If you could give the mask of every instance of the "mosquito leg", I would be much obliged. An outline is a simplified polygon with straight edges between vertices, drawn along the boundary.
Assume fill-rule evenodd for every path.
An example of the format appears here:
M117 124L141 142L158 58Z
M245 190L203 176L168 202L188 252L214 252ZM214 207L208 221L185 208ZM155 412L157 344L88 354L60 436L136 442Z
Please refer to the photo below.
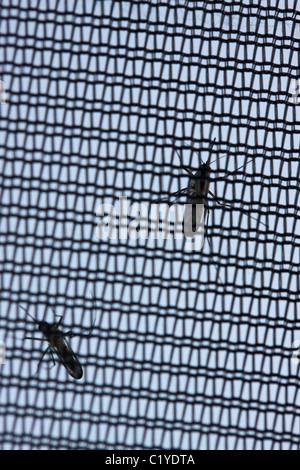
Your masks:
M94 323L92 327L89 331L88 334L74 333L73 334L71 330L66 332L67 333L63 333L61 337L64 338L69 337L67 338L72 338L77 336L85 338L89 338L92 330L93 330L94 326Z
M186 167L184 165L181 153L182 152L178 151L174 146L174 149L178 156L180 160L182 167L189 175L189 176L193 177L194 176L192 172ZM171 139L173 143L174 145L174 140L172 139Z
M182 194L185 194L188 188L184 188L180 190L173 193L169 196L161 199L159 199L152 201L152 203L156 203L169 202L171 196L177 196L174 202L169 205L171 205L175 204L175 203L179 198Z
M184 188L180 190L173 193L171 194L174 195L180 195L185 194L188 188Z
M55 366L55 362L53 353L50 347L50 352L52 360L53 363L51 367Z
M182 195L186 194L188 188L183 188L183 189L172 194L173 196L176 195L176 197L173 204L174 204L179 200Z
M223 203L220 202L213 193L209 190L208 191L208 192L218 204L224 207L227 207L231 208L235 206L229 204ZM239 210L246 215L247 215L254 220L255 220L262 224L266 227L268 228L268 225L256 218L250 215L249 211L247 211L241 208L237 209Z
M23 339L28 339L40 341L42 342L45 341L45 340L41 338L30 337L26 337Z
M209 248L210 252L209 257L212 261L214 261L214 257L212 253L212 248L211 241L209 237L210 236L207 236L208 244L209 244ZM207 209L207 213L206 228L208 225L208 221L210 212L208 206ZM216 270L217 274L217 278L224 284L223 281L219 275L216 266L214 266Z
M190 177L194 177L194 175L191 170L190 170L186 167L184 166L181 154L179 153L177 149L175 149L176 152L180 159L182 166L183 169L187 172Z
M57 329L60 325L62 321L63 317L63 316L64 315L60 316L60 318L58 322L58 323L55 324L55 326Z
M169 197L165 197L165 198L153 200L151 203L155 204L158 203L168 202L169 201Z
M44 352L43 352L41 357L38 363L36 375L37 375L42 361L46 353L50 350L50 346L48 346Z
M55 325L56 328L59 327L62 321L63 317L63 315L60 315L59 318L59 320ZM53 307L52 310L52 311L54 315L55 318L56 316L55 311Z
M61 337L63 338L67 337L72 338L70 337L79 336L76 334L71 332L73 331L70 330L65 333L63 333Z

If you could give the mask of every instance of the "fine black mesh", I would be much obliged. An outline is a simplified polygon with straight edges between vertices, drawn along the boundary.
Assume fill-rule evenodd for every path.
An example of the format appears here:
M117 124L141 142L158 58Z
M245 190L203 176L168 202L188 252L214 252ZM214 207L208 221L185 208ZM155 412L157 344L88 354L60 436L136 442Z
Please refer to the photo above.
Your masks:
M1 79L7 91L0 104L1 240L0 339L6 343L6 363L0 366L0 440L2 449L299 449L300 416L299 365L291 358L300 337L299 302L299 106L297 99L299 68L300 16L297 2L277 1L246 2L124 1L28 1L1 0ZM147 208L155 200L168 197L189 184L185 167L195 172L199 164L198 154L211 161L210 190L225 207L209 196L204 249L190 252L181 239L98 240L96 229L100 218L95 214L99 204L110 203L117 209L120 196L127 196L127 203L142 202ZM70 341L83 366L83 379L75 381L60 364L51 368L51 354L46 354L36 376L37 364L48 343L24 338L28 336L43 337L21 305L36 319L53 323L62 314L62 330L79 334Z

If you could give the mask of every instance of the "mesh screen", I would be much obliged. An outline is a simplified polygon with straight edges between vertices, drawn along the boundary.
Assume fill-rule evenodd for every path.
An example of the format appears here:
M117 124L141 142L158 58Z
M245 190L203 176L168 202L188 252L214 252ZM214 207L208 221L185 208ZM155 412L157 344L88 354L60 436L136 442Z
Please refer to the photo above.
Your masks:
M299 3L283 1L239 2L130 1L1 1L1 123L0 158L1 180L1 247L0 338L5 344L5 363L0 366L1 449L299 449L300 413L298 343L300 339L299 304L299 130L298 77L300 26ZM174 199L173 193L187 186L189 179L186 169L196 172L200 158L211 166L208 202L205 221L206 233L203 249L188 251L183 240L140 238L98 239L98 204L111 204L117 211L120 197L127 197L127 204L142 203L147 207L158 198ZM36 370L47 343L26 337L44 338L31 317L53 324L62 316L61 330L76 335L69 341L83 368L83 379L74 381L54 354L55 367L48 351Z

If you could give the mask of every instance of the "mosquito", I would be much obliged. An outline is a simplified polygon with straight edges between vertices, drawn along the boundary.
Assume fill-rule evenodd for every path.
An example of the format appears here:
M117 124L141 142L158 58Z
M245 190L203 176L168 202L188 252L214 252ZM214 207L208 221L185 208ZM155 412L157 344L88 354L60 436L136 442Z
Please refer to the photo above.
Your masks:
M212 147L216 139L215 138L209 149L210 153L208 160L206 162L202 162L200 152L196 152L199 157L199 168L195 174L183 164L183 160L180 152L176 148L175 150L179 158L183 168L190 177L189 182L187 187L171 194L171 196L176 196L175 201L168 205L174 205L182 195L187 194L187 203L192 206L192 232L196 232L199 225L199 220L196 220L196 206L202 204L207 210L207 221L209 216L208 195L209 195L220 205L224 207L232 207L231 205L220 202L213 193L209 190L209 186L211 169L210 165L214 163L217 159L212 162L210 162ZM251 219L257 220L256 218L250 215L248 211L240 209L244 213L248 215ZM168 201L170 198L164 198L159 200L159 202ZM243 165L231 173L234 173L245 166ZM254 157L246 163L248 164L254 159ZM258 222L266 226L267 225L260 221ZM220 158L226 157L225 156L219 157Z
M47 340L48 346L42 354L37 367L37 374L44 356L49 352L50 352L54 366L55 365L54 354L55 353L61 363L65 368L70 376L77 380L81 379L83 375L83 370L77 356L71 347L67 338L71 338L77 335L68 330L65 334L59 328L63 319L62 315L57 323L51 324L45 321L37 321L22 305L21 307L30 317L34 323L38 325L38 330L42 332L45 338L43 339L32 337L27 337L24 339L29 339L41 341ZM94 324L91 329L94 327ZM54 309L53 312L55 314Z

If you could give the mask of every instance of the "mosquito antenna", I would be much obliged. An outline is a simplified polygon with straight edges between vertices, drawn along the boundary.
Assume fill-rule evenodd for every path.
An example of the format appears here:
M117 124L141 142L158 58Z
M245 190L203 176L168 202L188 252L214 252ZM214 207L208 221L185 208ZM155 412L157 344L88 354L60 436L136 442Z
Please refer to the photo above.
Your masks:
M183 169L189 174L189 176L193 177L194 176L192 172L187 168L184 165L181 154L180 153L176 147L173 147L179 158ZM174 145L174 141L173 139L169 139L173 141L172 142Z
M240 167L233 171L228 173L229 174L233 174L240 170L242 168L243 168L254 160L255 157L252 157L247 163L240 166Z
M25 311L25 313L27 313L33 321L37 324L39 324L39 321L34 318L29 312L30 311L26 310L23 306L20 306L21 309Z
M217 161L221 159L226 157L227 155L226 153L225 155L218 157L213 161L209 164L211 165Z
M216 137L210 145L209 150L209 155L208 159L206 163L209 167L210 165L211 152L214 144L216 140ZM200 152L199 155L200 157Z
M88 330L88 332L87 334L83 334L79 333L80 334L68 332L64 335L66 335L70 337L80 336L78 337L88 338L89 336L92 332L95 326L96 320L96 313L95 311L95 315L93 315L95 308L96 307L97 307L95 294L92 289L91 291L92 301L93 302L92 311L92 316L94 316L94 321L93 322L91 326ZM84 330L86 329L85 327Z
M255 157L252 157L247 163L242 165L238 168L235 170L231 172L226 173L229 175L233 174L237 172L242 168L243 168L254 160ZM216 161L226 157L228 155L224 155L220 157L219 157L209 164L211 165L216 162Z
M223 203L221 203L211 191L208 191L208 192L218 204L224 207L229 207L231 208L235 206L229 204ZM255 220L262 224L268 228L268 225L261 221L257 218L250 215L249 213L250 212L240 208L239 210L246 215L247 215L254 220Z

